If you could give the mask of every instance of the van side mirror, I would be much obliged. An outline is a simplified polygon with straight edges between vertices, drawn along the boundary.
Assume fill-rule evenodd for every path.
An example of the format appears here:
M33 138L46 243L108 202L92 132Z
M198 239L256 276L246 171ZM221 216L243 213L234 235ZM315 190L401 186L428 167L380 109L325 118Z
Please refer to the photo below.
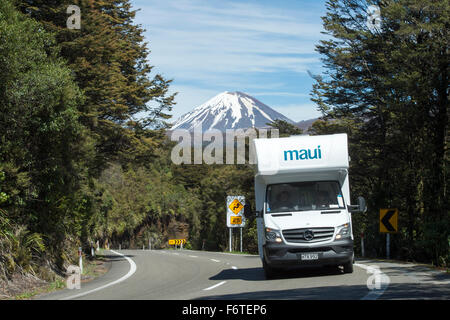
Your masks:
M253 211L251 206L250 204L246 204L243 209L244 211L244 216L247 220L248 219L256 217L262 217L262 209L261 211L257 210Z
M364 213L368 210L367 209L366 202L364 198L360 196L358 198L358 205L349 205L348 207L350 212L355 213L359 213L357 212Z
M360 212L365 213L367 211L367 207L366 202L364 198L365 197L359 196L358 198L358 202L359 210Z

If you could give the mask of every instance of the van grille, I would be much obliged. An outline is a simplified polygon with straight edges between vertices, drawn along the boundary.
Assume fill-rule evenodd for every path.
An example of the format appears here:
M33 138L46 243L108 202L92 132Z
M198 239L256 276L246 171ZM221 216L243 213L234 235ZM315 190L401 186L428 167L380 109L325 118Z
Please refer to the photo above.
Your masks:
M287 242L302 243L310 243L326 241L331 240L333 236L334 232L334 227L325 227L323 228L311 228L293 229L283 230L283 236ZM313 232L314 236L312 240L305 240L305 231L310 230Z

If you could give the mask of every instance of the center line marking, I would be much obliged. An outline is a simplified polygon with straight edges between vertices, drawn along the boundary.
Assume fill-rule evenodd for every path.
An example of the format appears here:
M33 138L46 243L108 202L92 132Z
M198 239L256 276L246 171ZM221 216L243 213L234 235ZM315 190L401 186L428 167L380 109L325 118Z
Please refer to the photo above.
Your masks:
M227 282L225 281L223 281L219 283L210 287L203 289L204 291L208 291L213 289Z
M220 262L220 260L212 259L209 260L216 262Z

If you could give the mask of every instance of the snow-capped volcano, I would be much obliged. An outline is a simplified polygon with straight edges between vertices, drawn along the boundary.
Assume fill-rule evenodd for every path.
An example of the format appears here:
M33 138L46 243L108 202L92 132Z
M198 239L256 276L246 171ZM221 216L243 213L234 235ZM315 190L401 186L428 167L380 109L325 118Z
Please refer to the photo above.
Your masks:
M223 131L227 129L245 129L253 127L257 128L268 127L267 123L280 119L292 123L294 122L258 100L242 92L229 92L227 91L219 94L205 103L197 107L192 111L180 117L173 125L171 130L178 129L183 129L192 130L201 124L203 132L212 129L217 129Z

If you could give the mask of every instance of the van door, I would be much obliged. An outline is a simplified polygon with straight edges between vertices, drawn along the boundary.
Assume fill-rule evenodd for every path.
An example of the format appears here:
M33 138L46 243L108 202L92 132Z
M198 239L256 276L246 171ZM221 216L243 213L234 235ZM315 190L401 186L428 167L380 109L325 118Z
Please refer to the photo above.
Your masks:
M258 217L256 217L257 228L258 244L258 252L261 259L261 260L265 259L263 257L263 245L265 240L264 235L264 225L265 207L265 201L263 207L263 208Z

